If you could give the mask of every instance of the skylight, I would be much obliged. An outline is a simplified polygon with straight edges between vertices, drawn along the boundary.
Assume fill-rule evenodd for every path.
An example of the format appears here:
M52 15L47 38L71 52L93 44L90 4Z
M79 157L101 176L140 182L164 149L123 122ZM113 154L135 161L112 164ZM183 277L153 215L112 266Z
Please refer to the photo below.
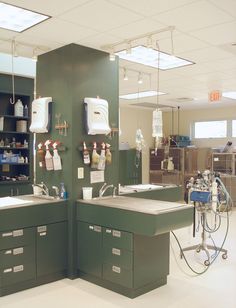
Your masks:
M148 48L144 46L140 45L140 46L133 47L131 48L131 52L129 53L125 50L120 51L115 53L117 55L122 59L133 62L149 66L156 68L158 68L158 50L152 48ZM166 70L179 67L195 64L196 63L165 53L160 51L160 63L159 68L162 70Z
M228 92L223 92L222 96L228 98L232 99L236 99L236 91L230 91Z
M38 13L25 9L15 6L1 2L0 3L0 28L1 28L18 32L22 32L27 29L49 18L51 17Z
M140 92L134 93L122 95L119 96L120 99L125 99L130 100L139 98L150 97L159 95L163 95L167 94L163 92L151 91L144 91Z

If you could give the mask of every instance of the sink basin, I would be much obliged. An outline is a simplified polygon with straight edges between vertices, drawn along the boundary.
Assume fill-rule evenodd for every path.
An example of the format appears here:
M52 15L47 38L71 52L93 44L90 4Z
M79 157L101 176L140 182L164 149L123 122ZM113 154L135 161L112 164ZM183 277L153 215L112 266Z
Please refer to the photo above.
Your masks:
M30 197L38 199L53 200L58 200L56 198L52 196L42 195L33 195Z

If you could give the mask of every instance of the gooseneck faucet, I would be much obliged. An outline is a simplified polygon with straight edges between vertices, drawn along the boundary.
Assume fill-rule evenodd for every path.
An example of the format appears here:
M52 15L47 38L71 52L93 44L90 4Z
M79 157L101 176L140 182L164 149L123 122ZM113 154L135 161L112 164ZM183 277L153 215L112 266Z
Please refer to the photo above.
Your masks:
M108 183L104 183L100 190L99 191L99 197L101 198L104 194L109 188L113 188L115 186L113 184L109 185L106 184Z

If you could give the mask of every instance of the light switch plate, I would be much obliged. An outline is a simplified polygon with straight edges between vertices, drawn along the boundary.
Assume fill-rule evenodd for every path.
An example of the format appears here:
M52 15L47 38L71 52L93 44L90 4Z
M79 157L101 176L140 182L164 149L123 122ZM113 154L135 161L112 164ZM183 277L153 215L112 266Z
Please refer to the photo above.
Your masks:
M85 168L82 167L78 168L78 179L84 179L84 169Z

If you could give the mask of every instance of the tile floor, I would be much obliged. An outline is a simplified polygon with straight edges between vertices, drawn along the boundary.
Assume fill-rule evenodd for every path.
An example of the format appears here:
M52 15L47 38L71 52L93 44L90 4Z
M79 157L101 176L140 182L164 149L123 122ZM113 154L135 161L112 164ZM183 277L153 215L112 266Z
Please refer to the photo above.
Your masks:
M177 308L207 308L211 307L218 308L236 308L236 211L234 211L230 218L230 229L228 238L225 246L229 249L229 256L227 260L223 260L220 256L206 274L197 277L191 274L187 269L183 261L179 259L179 253L175 242L173 238L171 240L171 261L170 274L168 278L168 284L164 286L139 297L133 300L79 279L73 281L66 279L56 282L0 298L0 308L61 308L67 307L90 308ZM199 241L199 238L193 241L191 235L191 227L176 231L183 245L188 245ZM189 252L187 256L192 264L198 269L202 269L200 262L203 258L203 255ZM222 229L215 236L216 244L220 244L224 234L226 220L224 218ZM176 257L172 254L174 250Z

